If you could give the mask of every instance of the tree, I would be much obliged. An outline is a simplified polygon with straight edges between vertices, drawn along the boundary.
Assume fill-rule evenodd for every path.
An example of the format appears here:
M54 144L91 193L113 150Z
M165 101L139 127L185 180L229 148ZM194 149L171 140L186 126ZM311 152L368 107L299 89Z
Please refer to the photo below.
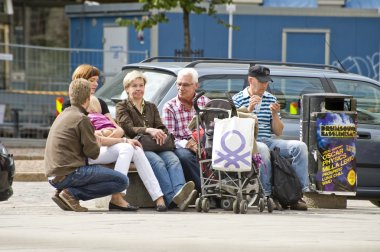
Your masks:
M190 35L189 17L191 13L199 14L206 13L216 19L217 23L225 26L229 28L229 25L215 15L217 12L215 8L217 4L231 4L233 0L209 0L205 1L199 0L139 0L140 3L143 3L143 11L153 11L152 14L147 17L140 20L136 19L135 20L125 19L120 18L115 21L120 25L125 26L133 25L137 31L141 31L147 28L151 28L159 23L167 23L169 20L167 16L165 11L169 11L179 6L183 12L183 19L184 41L184 56L189 57L191 52ZM233 27L236 29L238 27Z

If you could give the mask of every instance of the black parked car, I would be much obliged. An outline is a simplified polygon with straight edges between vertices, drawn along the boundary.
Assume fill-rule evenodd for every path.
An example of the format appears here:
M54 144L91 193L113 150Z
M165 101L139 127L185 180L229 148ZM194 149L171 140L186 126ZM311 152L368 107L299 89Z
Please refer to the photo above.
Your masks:
M125 99L126 95L123 91L122 80L127 73L133 70L139 70L144 72L148 80L144 98L155 103L160 111L165 103L177 94L175 82L178 71L185 67L194 67L199 74L200 88L206 91L209 98L216 98L225 97L224 92L237 93L247 86L247 70L250 64L258 64L265 65L270 68L273 81L269 86L269 92L274 93L282 104L281 116L285 126L283 134L283 139L300 139L300 113L299 102L302 95L306 93L340 93L350 95L357 99L358 125L358 135L356 143L357 149L356 157L358 186L355 198L372 200L370 201L380 207L380 159L377 152L380 148L380 83L370 78L347 72L338 67L312 64L308 64L273 62L262 62L246 60L208 59L185 62L178 62L178 58L159 57L146 60L140 63L126 65L112 80L96 92L97 96L105 100L110 108L111 114L115 114L115 102Z
M4 145L0 142L0 201L4 201L9 199L13 194L12 186L15 169L14 161L12 155L8 153L8 152Z

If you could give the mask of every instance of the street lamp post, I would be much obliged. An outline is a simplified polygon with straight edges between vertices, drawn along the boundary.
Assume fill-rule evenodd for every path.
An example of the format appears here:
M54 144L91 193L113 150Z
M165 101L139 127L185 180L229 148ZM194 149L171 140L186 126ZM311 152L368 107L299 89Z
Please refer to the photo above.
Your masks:
M232 51L233 33L233 14L236 10L236 5L232 4L227 4L226 7L226 9L229 14L229 22L228 39L228 58L231 59L232 57Z

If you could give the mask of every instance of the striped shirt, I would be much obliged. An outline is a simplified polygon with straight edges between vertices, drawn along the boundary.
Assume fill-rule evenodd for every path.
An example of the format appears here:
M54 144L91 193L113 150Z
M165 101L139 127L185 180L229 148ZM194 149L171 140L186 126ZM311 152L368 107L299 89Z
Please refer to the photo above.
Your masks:
M194 108L188 109L181 103L177 96L170 100L164 105L163 110L163 114L162 118L163 122L171 133L175 136L176 141L186 139L186 140L191 137L192 131L188 127L189 124L196 112ZM198 107L202 108L210 101L208 97L202 96L198 100Z
M257 116L258 120L259 126L258 138L271 138L272 130L271 126L272 120L272 114L270 110L270 104L277 102L277 98L268 92L265 91L262 97L262 102L254 107L253 113ZM248 88L245 89L234 95L233 98L234 103L237 108L244 107L248 108L249 104L250 96L248 92Z

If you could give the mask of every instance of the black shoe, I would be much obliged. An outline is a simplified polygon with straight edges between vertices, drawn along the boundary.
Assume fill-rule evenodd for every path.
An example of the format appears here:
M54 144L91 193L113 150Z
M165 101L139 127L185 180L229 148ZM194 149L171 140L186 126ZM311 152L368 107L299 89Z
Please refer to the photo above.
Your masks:
M165 206L167 205L157 205L156 207L156 211L159 212L165 212L169 209Z
M173 209L177 207L177 205L173 202L171 202L168 207L168 209Z
M112 211L136 211L140 208L136 206L134 206L130 204L126 207L119 206L114 204L110 202L109 205L109 210Z
M307 211L308 209L306 202L301 199L298 202L290 206L291 211L292 210L296 210Z

